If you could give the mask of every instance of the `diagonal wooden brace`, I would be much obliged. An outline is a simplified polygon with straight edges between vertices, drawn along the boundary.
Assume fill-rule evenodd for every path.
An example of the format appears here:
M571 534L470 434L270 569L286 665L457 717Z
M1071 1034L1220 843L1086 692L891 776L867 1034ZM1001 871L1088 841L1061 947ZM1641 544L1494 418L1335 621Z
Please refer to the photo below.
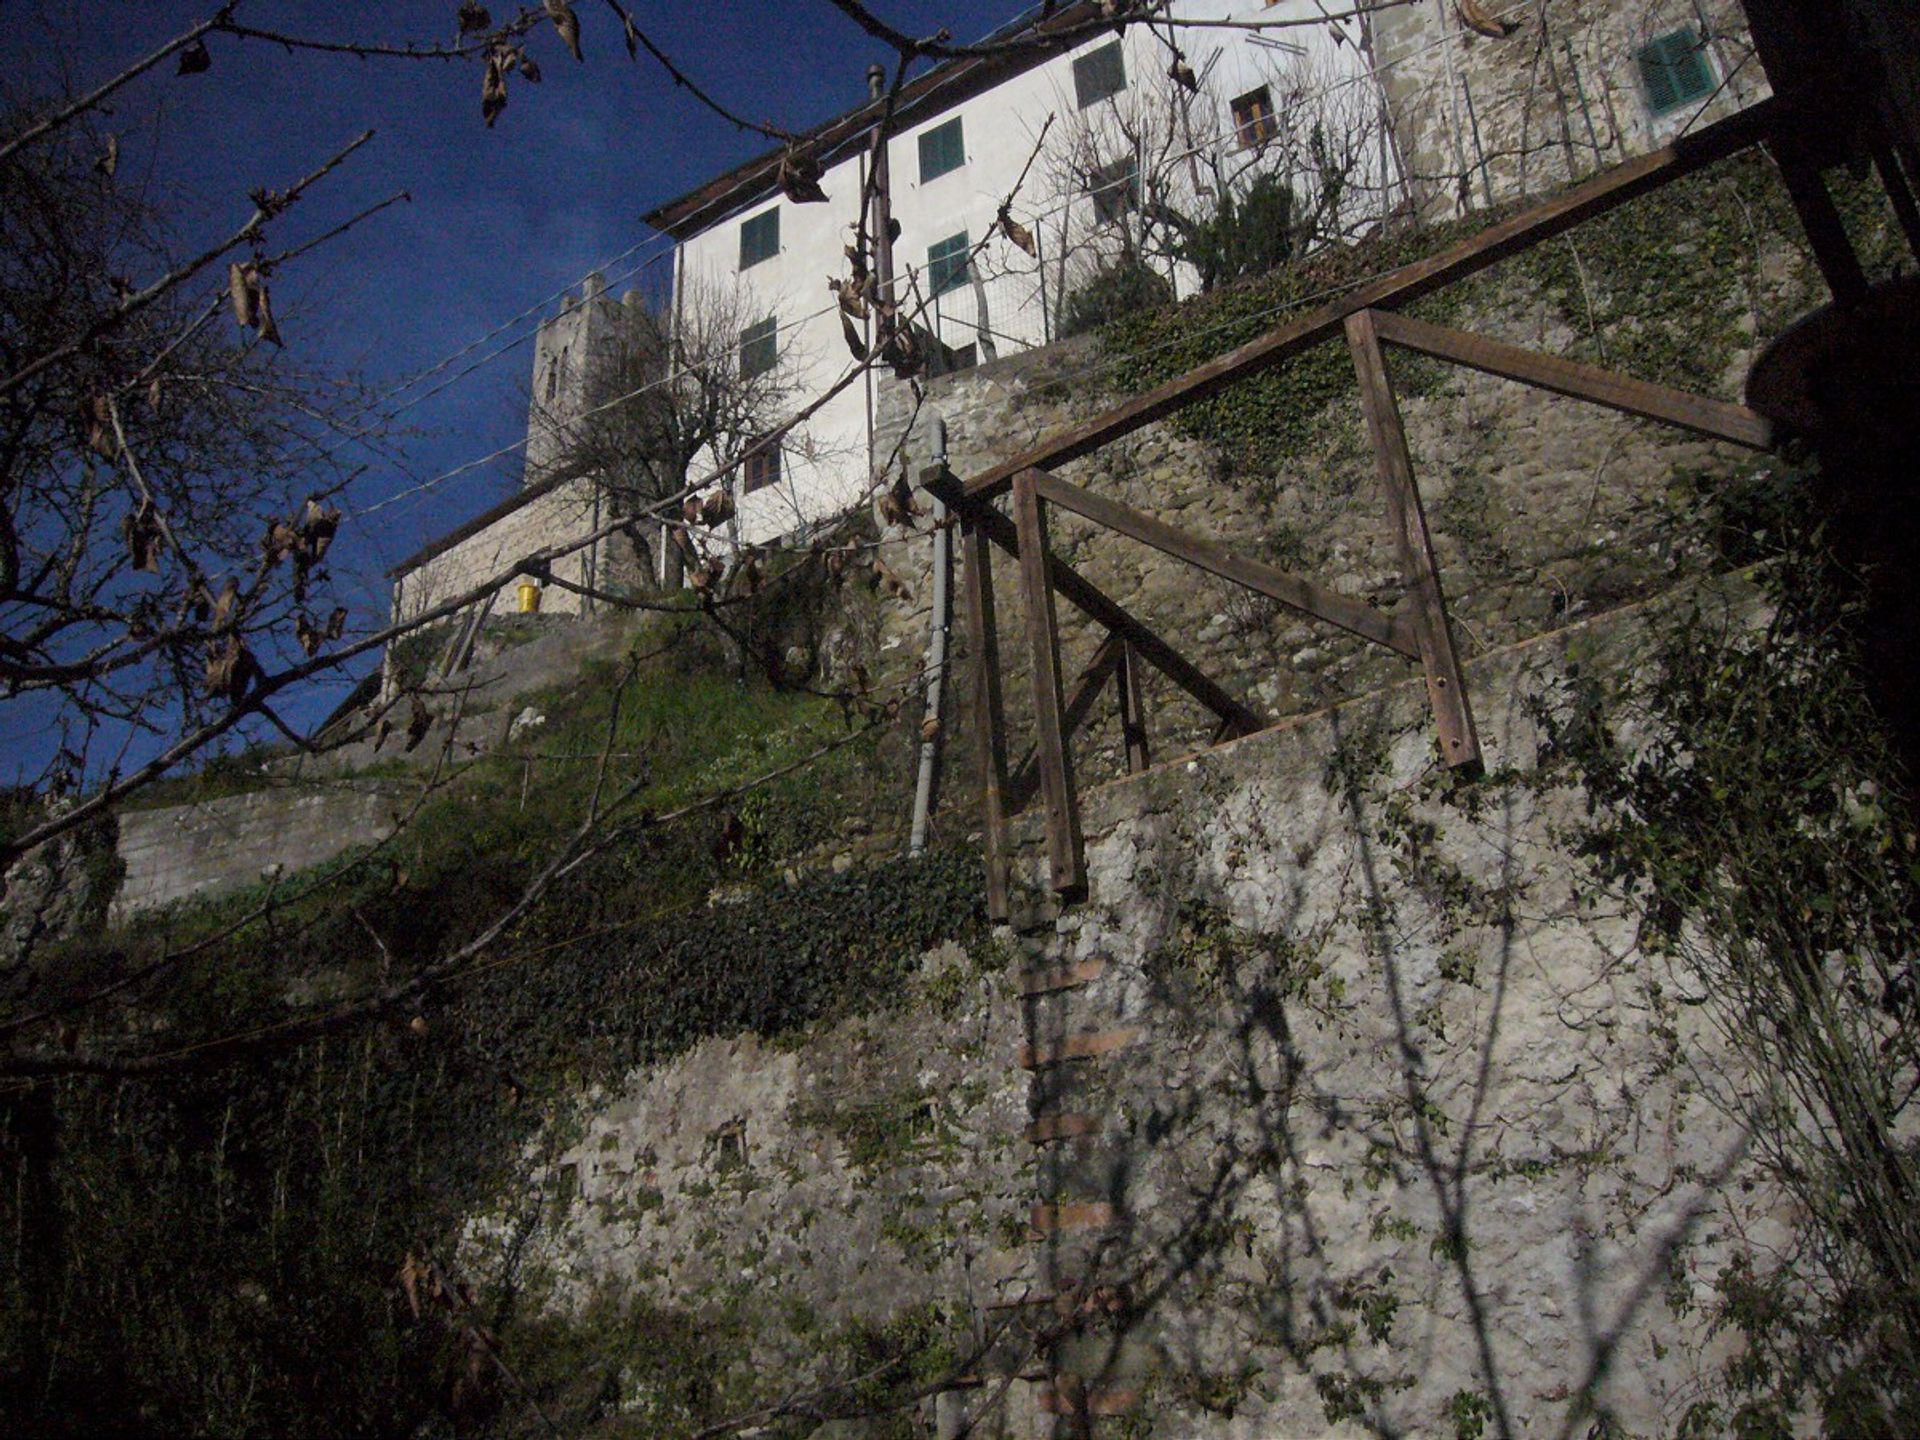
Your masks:
M1085 721L1101 691L1123 664L1126 645L1120 636L1110 633L1077 678L1065 701L1062 721L1063 735L1069 741ZM1036 752L1028 755L1016 766L1006 791L1009 814L1018 814L1039 786Z
M1047 556L1048 575L1059 594L1106 628L1120 633L1138 652L1140 656L1228 724L1234 734L1245 735L1267 727L1267 720L1203 673L1161 637L1058 556ZM1016 557L1021 552L1014 524L987 503L961 498L954 502L988 539Z
M1443 758L1449 767L1476 770L1481 766L1480 748L1449 626L1443 593L1396 398L1370 310L1348 318L1346 330L1359 382L1360 396L1396 546L1410 586L1409 609L1416 628L1430 702L1439 731Z
M1236 553L1218 543L1181 530L1109 498L1088 491L1043 472L1036 472L1035 488L1043 499L1171 556L1260 593L1300 613L1330 623L1414 659L1420 654L1410 620L1386 613L1306 579Z
M1774 443L1772 422L1748 408L1621 375L1605 369L1383 311L1374 311L1368 316L1380 341L1477 370L1756 450L1770 450Z

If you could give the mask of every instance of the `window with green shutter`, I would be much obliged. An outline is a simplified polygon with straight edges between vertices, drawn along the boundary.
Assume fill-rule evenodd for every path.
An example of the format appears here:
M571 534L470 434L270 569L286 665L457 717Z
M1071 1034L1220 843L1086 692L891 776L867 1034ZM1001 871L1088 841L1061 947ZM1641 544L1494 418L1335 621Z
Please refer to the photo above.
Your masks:
M777 254L780 248L779 227L779 210L775 207L743 222L740 229L740 248L739 269L744 270Z
M930 294L936 297L969 282L970 276L968 260L969 242L967 233L963 231L928 247L927 276Z
M1712 93L1715 82L1703 39L1695 27L1687 26L1660 37L1641 49L1636 58L1650 109L1657 117L1692 102L1703 99Z
M750 378L772 370L778 362L777 337L777 319L770 317L746 328L741 331L739 372L742 378Z
M1114 41L1072 61L1077 107L1084 109L1125 89L1126 77L1120 42Z
M961 117L955 118L922 133L919 138L920 180L924 182L962 167L966 159Z

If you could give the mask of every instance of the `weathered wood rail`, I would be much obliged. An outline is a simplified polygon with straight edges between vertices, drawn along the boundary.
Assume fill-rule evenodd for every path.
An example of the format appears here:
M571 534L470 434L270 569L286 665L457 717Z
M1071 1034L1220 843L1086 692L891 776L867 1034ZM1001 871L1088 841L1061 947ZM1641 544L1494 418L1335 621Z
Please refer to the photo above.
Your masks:
M1397 347L1759 451L1773 447L1772 423L1748 408L1410 318L1398 309L1738 152L1765 143L1776 156L1828 287L1842 300L1865 292L1861 267L1839 222L1821 170L1846 156L1813 152L1796 140L1795 107L1776 97L1603 174L1435 255L1383 275L969 480L933 467L921 481L956 510L962 527L976 755L982 796L989 907L995 919L1009 914L1009 820L1037 794L1043 806L1051 886L1066 895L1085 886L1084 851L1070 742L1110 682L1116 686L1127 769L1146 769L1150 752L1140 700L1141 664L1152 665L1219 719L1213 743L1264 728L1268 721L1183 656L1176 646L1066 563L1048 544L1048 512L1056 507L1420 663L1445 764L1469 772L1480 766L1481 753L1386 351ZM1386 520L1408 588L1398 608L1381 610L1064 481L1052 470L1342 334L1352 358ZM1015 558L1023 601L1036 734L1032 756L1010 774L992 565L995 547ZM1090 663L1069 685L1061 673L1056 597L1067 600L1106 632ZM1910 241L1920 247L1920 223L1905 223L1916 207L1896 168L1887 185ZM997 508L1009 496L1011 517Z

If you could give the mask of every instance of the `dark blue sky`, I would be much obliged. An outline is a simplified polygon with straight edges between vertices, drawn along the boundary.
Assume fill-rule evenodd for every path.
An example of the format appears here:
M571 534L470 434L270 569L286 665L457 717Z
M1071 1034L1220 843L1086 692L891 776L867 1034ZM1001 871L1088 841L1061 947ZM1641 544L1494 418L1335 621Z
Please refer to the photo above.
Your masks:
M480 122L478 62L357 61L214 36L210 72L178 79L169 61L114 98L111 125L123 133L122 184L150 175L178 224L182 250L232 229L249 213L248 190L288 184L367 127L377 138L281 224L277 244L317 233L396 189L414 197L299 263L275 284L290 357L326 369L353 371L380 391L475 339L649 236L641 217L657 204L767 146L701 108L645 56L629 62L613 13L598 0L577 0L587 63L576 64L544 24L529 44L545 75L538 88L513 80L509 105L491 131ZM863 99L867 64L891 58L823 0L683 3L632 0L637 20L691 75L750 117L797 130ZM211 13L216 0L7 0L0 4L0 45L15 94L43 93L62 71L77 91L87 89ZM520 438L531 346L523 344L404 416L398 463L376 462L351 496L362 507ZM506 495L519 476L514 456L346 528L335 551L337 577L363 623L385 607L380 572L423 542ZM457 0L242 0L236 20L321 39L452 40ZM875 10L913 34L947 26L959 38L976 39L1020 10L1017 0L877 0ZM514 12L513 0L490 0L496 19Z

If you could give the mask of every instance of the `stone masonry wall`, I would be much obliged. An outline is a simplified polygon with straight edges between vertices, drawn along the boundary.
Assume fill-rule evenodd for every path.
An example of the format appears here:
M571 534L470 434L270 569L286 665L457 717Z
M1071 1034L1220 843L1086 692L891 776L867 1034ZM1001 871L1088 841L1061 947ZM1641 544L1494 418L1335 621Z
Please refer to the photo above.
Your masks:
M522 556L591 532L605 523L596 484L585 477L538 496L499 521L428 560L396 581L395 603L399 619L409 619L493 577ZM554 563L554 574L575 584L592 584L588 577L604 575L613 542L606 541L580 549ZM546 586L541 599L542 613L576 615L592 607L581 595L557 586ZM494 596L488 613L505 616L517 612L516 582L508 582Z
M1009 1058L1022 1039L1021 1010L1006 988L1007 950L946 945L923 956L919 977L900 1005L774 1045L749 1035L708 1041L678 1060L635 1074L617 1090L594 1093L554 1126L555 1143L531 1164L527 1188L469 1227L469 1269L489 1275L514 1265L531 1292L563 1310L611 1294L709 1318L723 1312L748 1336L737 1360L791 1387L817 1373L823 1337L855 1321L884 1322L921 1306L970 1314L1028 1286L1025 1220L1035 1186L1034 1157L1022 1140L1027 1086ZM646 1409L646 1396L623 1397L622 1409Z
M1487 2L1482 8L1515 29L1504 40L1479 34L1462 24L1453 0L1418 0L1371 16L1373 43L1407 183L1419 213L1435 218L1538 194L1669 142L1680 131L1724 117L1769 93L1737 0L1546 0L1529 4ZM1700 101L1655 115L1635 59L1642 46L1685 25L1704 35L1707 61L1718 90L1696 122Z
M470 1228L470 1262L482 1274L514 1259L529 1293L562 1312L609 1293L732 1322L737 1364L779 1396L818 1378L823 1334L932 1305L974 1335L999 1335L981 1370L1007 1381L928 1400L928 1420L988 1411L979 1435L1046 1436L1048 1392L1083 1394L1131 1435L1206 1440L1439 1433L1502 1412L1516 1434L1603 1423L1614 1434L1673 1434L1736 1343L1715 1331L1709 1302L1722 1267L1782 1239L1782 1205L1747 1165L1736 1097L1741 1078L1689 978L1635 948L1630 913L1593 899L1563 836L1586 797L1541 781L1539 718L1570 673L1640 674L1660 630L1696 605L1740 624L1754 604L1735 588L1616 611L1480 657L1467 667L1488 754L1488 778L1462 787L1439 769L1422 687L1410 681L1084 795L1091 894L1064 913L1031 891L990 952L934 951L897 1005L781 1044L728 1038L583 1098L531 1160L528 1187ZM1085 1117L1059 1140L1022 1134L1030 1118ZM1022 832L1022 878L1040 884L1037 830ZM1064 977L1029 999L1035 973ZM823 1434L898 1434L849 1424Z

